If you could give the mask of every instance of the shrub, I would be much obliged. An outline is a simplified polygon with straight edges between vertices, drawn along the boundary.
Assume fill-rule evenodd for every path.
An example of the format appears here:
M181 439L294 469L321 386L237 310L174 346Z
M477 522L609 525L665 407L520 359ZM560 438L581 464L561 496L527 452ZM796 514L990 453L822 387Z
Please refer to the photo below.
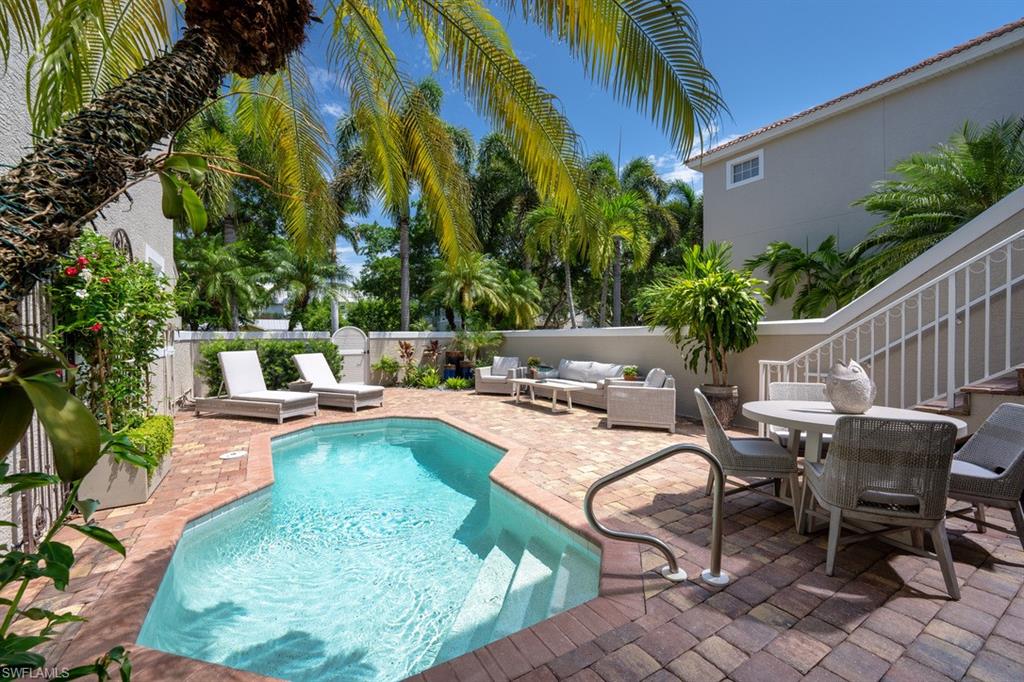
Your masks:
M527 367L534 368L539 367L542 362L540 357L536 356L529 356L527 360Z
M633 365L626 365L623 370L623 377L625 378L634 379L638 377L639 371L637 366Z
M393 384L401 367L397 360L385 355L380 358L377 362L371 365L371 369L380 373L382 377L381 381L387 385Z
M429 389L436 388L441 384L441 378L437 369L433 367L420 368L419 370L416 385L417 387Z
M241 339L233 340L204 342L200 346L200 354L199 371L211 390L215 391L221 385L222 377L217 355L221 351L257 350L267 387L272 390L284 390L288 383L300 379L299 374L291 355L303 353L323 353L335 377L340 373L342 366L342 359L334 343L327 339L305 340Z
M469 389L472 385L472 380L462 377L450 377L445 382L445 387L450 390L464 390Z
M174 427L174 421L172 417L165 415L155 415L146 419L140 426L127 430L125 434L133 445L144 452L153 460L153 464L147 468L150 476L170 451L173 443Z

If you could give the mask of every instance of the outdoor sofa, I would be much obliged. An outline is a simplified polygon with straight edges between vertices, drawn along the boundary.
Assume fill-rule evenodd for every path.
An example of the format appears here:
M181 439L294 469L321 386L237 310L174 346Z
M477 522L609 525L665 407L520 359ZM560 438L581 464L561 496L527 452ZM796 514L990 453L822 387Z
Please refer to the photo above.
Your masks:
M197 398L194 411L197 416L204 412L273 419L280 423L287 417L318 414L317 394L289 391L267 390L257 353L253 350L243 351L224 351L217 354L223 378L216 397ZM226 395L220 395L221 388L226 388Z
M362 407L380 407L383 403L384 386L356 383L341 383L337 381L326 359L322 353L293 354L292 358L302 378L309 386L308 390L317 395L319 405L346 408L355 412Z
M572 398L573 404L580 404L606 410L607 400L607 387L609 382L623 379L624 365L619 364L577 360L561 359L557 369L557 376L548 376L549 379L556 379L559 383L579 386L583 389L573 393ZM533 386L536 396L551 398L551 388L545 388L543 384ZM521 368L521 376L528 376L525 368Z

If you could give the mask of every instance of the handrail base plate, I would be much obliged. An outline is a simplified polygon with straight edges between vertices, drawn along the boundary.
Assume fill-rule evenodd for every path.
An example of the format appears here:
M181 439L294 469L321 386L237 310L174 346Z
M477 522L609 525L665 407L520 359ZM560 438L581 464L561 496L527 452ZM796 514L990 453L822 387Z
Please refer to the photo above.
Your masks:
M666 565L659 568L659 573L668 580L674 582L683 582L687 580L687 572L681 568L674 572L672 571L670 566Z
M704 569L701 574L701 579L707 583L716 586L722 586L730 584L731 579L728 573L722 570L716 577L709 569Z

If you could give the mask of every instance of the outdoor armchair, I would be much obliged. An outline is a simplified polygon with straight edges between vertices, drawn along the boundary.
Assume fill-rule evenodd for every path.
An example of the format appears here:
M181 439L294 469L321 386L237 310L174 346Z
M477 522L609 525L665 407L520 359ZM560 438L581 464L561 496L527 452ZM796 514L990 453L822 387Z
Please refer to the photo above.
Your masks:
M511 395L513 387L509 379L519 375L519 358L515 356L495 356L490 366L479 367L475 368L474 388L477 393L481 393Z
M1024 405L1005 403L999 406L956 454L953 462L948 497L974 505L974 520L980 533L987 527L994 527L985 520L985 506L1010 510L1018 537L1024 547L1024 512L1021 502L1024 491ZM967 518L964 513L953 511L951 515Z
M946 422L904 420L851 416L838 419L828 458L820 463L805 463L804 484L800 507L805 511L815 500L829 515L829 531L825 574L833 575L838 546L908 528L929 530L949 595L956 600L960 596L944 522L951 467L957 434L956 426ZM890 527L879 531L856 534L841 539L843 519L870 522Z
M651 370L644 381L606 380L607 402L607 415L606 424L609 429L616 425L659 428L667 429L670 433L675 433L676 421L676 392L674 378L659 368Z

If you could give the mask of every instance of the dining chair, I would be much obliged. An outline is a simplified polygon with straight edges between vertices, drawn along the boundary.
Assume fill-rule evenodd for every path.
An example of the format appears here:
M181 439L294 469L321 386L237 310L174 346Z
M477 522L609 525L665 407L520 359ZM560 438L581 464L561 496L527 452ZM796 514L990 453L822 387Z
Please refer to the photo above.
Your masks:
M770 382L768 389L768 400L817 401L827 401L824 390L826 384L809 382ZM788 447L790 430L785 427L769 424L767 433L783 447ZM822 443L827 444L832 437L828 434L823 434ZM801 443L806 439L801 435Z
M1024 495L1024 404L1003 403L989 416L979 429L954 456L949 491L949 498L970 503L974 508L973 519L965 514L971 509L950 511L949 515L974 521L980 533L987 527L1004 529L986 521L985 506L1010 510L1019 540L1024 548L1024 509L1021 502Z
M799 488L799 471L794 456L770 438L729 438L706 398L698 387L694 392L703 423L709 448L721 464L725 478L760 479L755 482L743 484L722 493L731 494L787 480L792 498L796 528L801 528L800 508L796 501ZM713 475L710 471L705 494L712 493Z
M825 575L833 575L838 546L910 528L916 532L929 530L949 595L958 600L960 595L945 527L946 498L950 483L950 473L957 434L957 427L948 422L886 419L848 416L838 419L828 459L818 463L805 463L803 488L800 504L802 520L809 518L811 505L814 501L829 513L829 531ZM871 522L887 526L881 530L841 536L843 520Z

